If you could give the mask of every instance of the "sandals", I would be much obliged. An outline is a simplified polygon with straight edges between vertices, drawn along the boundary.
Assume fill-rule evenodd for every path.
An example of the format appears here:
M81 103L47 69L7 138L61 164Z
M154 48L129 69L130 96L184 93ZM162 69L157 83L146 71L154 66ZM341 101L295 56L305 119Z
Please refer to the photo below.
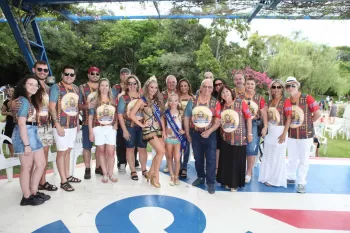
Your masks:
M131 179L137 181L139 180L138 176L136 171L132 172L131 173ZM133 175L134 174L136 175Z
M107 176L103 176L102 180L101 178L102 183L108 183L108 177Z
M75 190L69 183L67 180L65 183L61 183L60 188L61 188L66 191L69 192L71 192Z
M75 183L80 183L81 181L81 180L72 176L69 176L67 179L68 182Z
M147 169L142 171L142 177L143 175L146 179L147 177L147 172L148 170Z
M43 190L52 191L56 191L59 189L54 185L50 184L49 182L45 182L43 185L39 184L38 186L38 190Z
M180 177L183 178L187 178L187 169L184 168L180 170Z
M114 177L114 175L110 175L112 176L108 176L109 180L114 183L118 182L118 178Z

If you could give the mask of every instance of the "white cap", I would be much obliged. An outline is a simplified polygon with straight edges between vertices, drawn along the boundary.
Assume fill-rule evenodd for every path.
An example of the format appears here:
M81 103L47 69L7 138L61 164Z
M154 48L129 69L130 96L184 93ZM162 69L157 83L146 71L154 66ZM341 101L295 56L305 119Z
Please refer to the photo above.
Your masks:
M286 84L291 83L298 83L297 79L294 77L291 76L287 78L286 83Z

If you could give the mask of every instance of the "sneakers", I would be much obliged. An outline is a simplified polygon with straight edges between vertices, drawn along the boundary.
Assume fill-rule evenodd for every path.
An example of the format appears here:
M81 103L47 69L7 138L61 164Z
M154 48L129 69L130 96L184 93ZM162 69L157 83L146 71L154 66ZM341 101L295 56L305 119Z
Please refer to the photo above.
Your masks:
M251 179L251 176L247 175L245 177L245 183L250 183Z
M103 168L99 167L95 169L95 174L103 175L102 169Z
M197 186L201 184L204 184L205 180L204 178L197 178L192 184L193 186Z
M48 195L44 193L38 192L37 192L35 196L34 194L34 197L44 199L42 200L47 201L51 199L51 196Z
M91 179L91 168L86 168L85 170L84 179Z
M168 165L166 164L163 170L164 173L168 173L169 172Z
M37 197L33 195L31 195L27 198L23 197L20 203L21 206L28 206L26 205L36 206L44 203L45 201L44 199Z
M291 180L287 179L287 184L295 184L297 182L295 180Z
M208 190L209 194L214 194L215 192L215 188L214 184L208 184L207 187L208 185Z
M119 171L121 173L126 173L126 164L120 164Z
M298 184L297 187L297 192L300 193L305 193L306 192L306 188L305 185L301 184Z

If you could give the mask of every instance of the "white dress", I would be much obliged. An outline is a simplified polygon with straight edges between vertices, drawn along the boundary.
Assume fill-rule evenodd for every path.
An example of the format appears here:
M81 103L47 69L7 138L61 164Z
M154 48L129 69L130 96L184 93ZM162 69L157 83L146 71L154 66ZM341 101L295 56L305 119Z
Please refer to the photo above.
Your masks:
M278 142L278 138L283 132L285 126L277 126L273 124L269 123L268 129L268 133L265 137L264 142L263 157L261 165L260 163L260 168L259 177L258 181L264 183L268 183L273 186L277 186L287 187L286 166L286 152L288 135L286 135L286 139L284 143L280 144Z

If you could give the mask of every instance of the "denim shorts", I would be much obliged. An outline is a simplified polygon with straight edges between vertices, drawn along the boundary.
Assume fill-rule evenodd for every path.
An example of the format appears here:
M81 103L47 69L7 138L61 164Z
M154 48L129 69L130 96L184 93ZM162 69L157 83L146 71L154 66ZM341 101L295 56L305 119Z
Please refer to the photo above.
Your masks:
M90 141L89 136L89 129L88 125L83 125L82 128L82 135L83 149L91 150L92 146L93 146L93 142Z
M129 141L125 140L126 149L127 148L135 148L135 146L139 147L140 148L146 148L147 146L147 141L143 140L142 128L138 126L133 126L135 127L127 127L127 129L130 135L130 139Z
M30 147L33 152L43 148L43 145L39 137L38 133L37 126L30 125L26 125L29 142ZM24 144L21 138L20 133L19 127L20 126L16 125L13 132L12 137L12 141L14 149L14 154L20 155L24 154Z
M258 154L258 152L260 141L260 137L258 137L258 124L257 122L253 120L252 123L252 130L253 138L252 142L247 144L246 147L246 152L248 156L254 156Z

